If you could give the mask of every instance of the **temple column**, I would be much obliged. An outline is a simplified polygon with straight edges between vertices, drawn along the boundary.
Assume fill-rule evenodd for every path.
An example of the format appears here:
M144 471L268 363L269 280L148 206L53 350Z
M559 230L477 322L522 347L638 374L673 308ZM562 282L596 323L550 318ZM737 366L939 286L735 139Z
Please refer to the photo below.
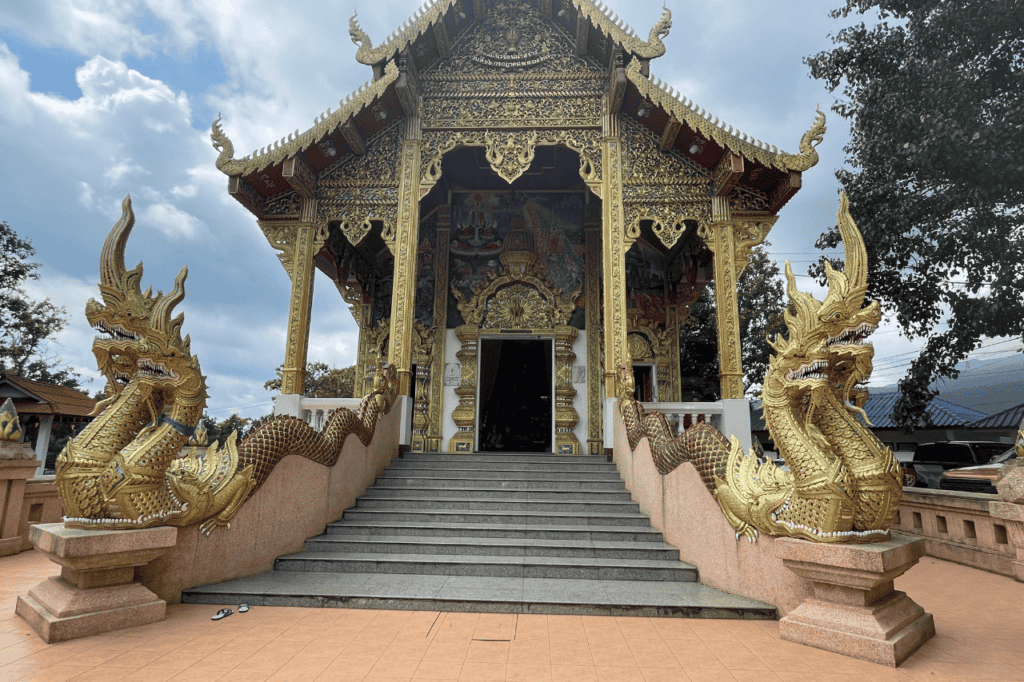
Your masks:
M736 241L734 226L727 197L712 197L711 249L714 253L714 268L715 298L719 355L721 400L723 404L722 431L726 437L736 435L745 451L749 449L751 444L749 405L744 397L743 373L739 327L736 255Z
M372 305L365 303L353 304L352 310L359 328L355 373L353 385L353 397L362 397L368 393L367 362L366 358L369 348L368 339L370 334Z
M314 269L313 264L316 230L313 220L315 213L313 201L303 200L302 220L296 225L292 244L290 266L288 270L292 283L284 363L282 371L282 394L302 395L304 390L313 288Z
M442 206L438 211L436 256L434 264L434 339L431 359L427 449L432 452L439 452L442 438L444 375L446 351L447 310L448 298L449 238L451 222L451 210L449 206Z
M604 378L606 399L617 397L618 368L621 363L630 364L630 358L627 345L628 321L626 311L627 306L625 256L627 247L624 223L623 193L622 144L619 135L619 118L617 114L607 114L605 118L605 136L602 147L603 155L604 180L602 210L602 236L604 277L603 283L604 343L605 353Z
M399 192L396 229L392 246L394 257L394 277L388 361L396 366L399 384L399 395L411 396L413 327L419 216L419 179L421 152L421 133L418 119L410 116L407 120L406 137L400 149Z
M600 225L587 224L585 228L586 247L585 282L585 306L587 341L587 363L588 453L592 455L603 454L601 385L602 381L601 356L601 282L600 278L601 268Z
M713 222L711 226L712 242L710 246L714 253L714 270L715 296L720 374L721 399L742 399L744 394L738 311L737 284L734 235L729 204L726 197L712 197Z

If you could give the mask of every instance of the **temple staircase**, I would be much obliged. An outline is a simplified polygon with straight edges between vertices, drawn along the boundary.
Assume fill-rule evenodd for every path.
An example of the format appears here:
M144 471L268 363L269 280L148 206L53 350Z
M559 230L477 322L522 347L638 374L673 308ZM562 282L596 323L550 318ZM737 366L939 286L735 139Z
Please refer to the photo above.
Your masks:
M393 608L425 610L675 616L725 618L776 618L775 607L700 585L696 568L679 560L679 551L665 542L632 500L614 465L599 457L517 453L411 453L393 462L340 521L329 524L324 534L308 539L303 552L277 558L273 572L184 591L184 603Z

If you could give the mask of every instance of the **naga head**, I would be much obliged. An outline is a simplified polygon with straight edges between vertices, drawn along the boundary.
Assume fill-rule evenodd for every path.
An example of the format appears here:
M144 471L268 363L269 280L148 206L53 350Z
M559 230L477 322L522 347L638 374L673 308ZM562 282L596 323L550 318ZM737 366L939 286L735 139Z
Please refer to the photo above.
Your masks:
M97 405L98 412L115 398L134 373L135 359L132 346L145 339L157 301L150 288L143 293L140 286L143 270L141 261L133 270L127 270L124 260L125 247L135 222L130 196L126 196L122 203L122 215L108 235L101 250L99 286L102 302L91 299L86 303L86 317L92 327L100 333L92 343L99 370L106 376L108 398Z
M93 349L99 369L108 379L107 398L96 406L98 412L115 400L129 380L136 379L146 387L166 391L172 387L182 392L205 395L203 379L199 372L198 361L189 351L189 336L182 339L180 332L185 316L171 317L171 311L184 297L184 282L187 276L187 268L182 268L175 281L174 290L168 294L159 291L154 295L150 287L143 293L140 286L143 270L141 261L133 270L127 270L124 263L125 246L135 222L130 196L126 196L122 204L122 215L106 238L101 252L99 285L102 302L91 299L86 306L86 318L101 335L94 340Z
M785 314L785 322L789 331L789 338L776 340L772 345L777 354L771 358L772 366L785 371L788 382L811 389L839 384L844 384L846 398L871 375L873 348L866 338L877 328L881 315L877 300L863 307L867 286L867 263L864 242L850 214L847 196L843 193L837 218L846 252L845 269L841 273L826 262L825 269L829 289L824 301L819 302L812 296L798 290L790 264L786 264L787 290L790 302Z
M872 369L873 347L867 339L875 330L881 318L880 305L874 300L864 307L864 301L867 290L867 265L866 250L863 239L850 214L848 197L842 193L837 220L844 245L846 261L844 271L839 273L826 263L825 267L829 290L818 314L821 324L827 335L826 344L829 355L829 375L833 384L842 387L842 396L847 404L862 403L867 396L860 386L869 379Z
M354 12L349 22L349 34L352 42L361 48L366 47L367 49L372 48L372 42L369 36L361 27L357 18L357 13Z
M662 39L668 36L672 27L672 16L671 12L667 7L667 5L663 5L663 13L660 19L654 26L649 34L648 43L660 43Z

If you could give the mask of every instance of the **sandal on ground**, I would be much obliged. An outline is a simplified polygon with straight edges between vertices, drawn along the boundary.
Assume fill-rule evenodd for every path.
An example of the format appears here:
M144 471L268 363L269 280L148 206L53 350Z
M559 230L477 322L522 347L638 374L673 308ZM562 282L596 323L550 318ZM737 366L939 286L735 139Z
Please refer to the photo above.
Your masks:
M249 611L250 607L248 604L244 603L239 605L238 609L239 613L245 613Z
M225 618L233 613L232 609L228 608L225 608L218 611L211 619L215 621Z

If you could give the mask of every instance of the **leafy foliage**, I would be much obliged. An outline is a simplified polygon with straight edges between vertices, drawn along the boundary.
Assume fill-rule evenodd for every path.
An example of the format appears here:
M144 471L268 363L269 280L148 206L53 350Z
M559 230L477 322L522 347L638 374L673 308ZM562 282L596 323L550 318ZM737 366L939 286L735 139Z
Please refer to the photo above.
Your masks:
M22 288L25 280L40 278L36 271L41 264L28 261L36 253L30 242L20 238L6 222L0 222L0 373L7 372L31 379L69 387L77 388L79 375L70 369L60 367L60 359L46 352L45 341L67 326L66 310L53 305L49 300L32 301Z
M322 362L309 362L306 368L306 375L303 395L307 397L322 398L335 397L348 398L353 397L355 376L355 365L341 369L332 367ZM271 391L281 391L282 377L283 364L276 369L277 378L265 382L264 389Z
M759 388L768 367L768 361L772 351L767 342L768 338L784 331L783 313L785 306L783 283L778 266L768 255L763 247L759 246L752 250L749 264L737 280L742 360L745 373L744 386L748 394ZM687 321L680 332L681 370L684 400L714 401L719 399L720 389L717 344L717 323L713 287L709 286L690 307Z
M836 172L851 201L851 211L864 236L869 260L869 297L878 299L909 338L927 337L927 343L900 383L902 395L893 417L907 427L923 423L925 407L937 393L928 387L937 377L957 377L956 365L986 337L1019 336L1024 332L1024 159L1024 14L1019 0L849 0L831 15L837 19L876 10L881 21L869 28L862 22L839 31L833 38L836 48L805 59L813 77L823 80L832 92L841 89L842 97L831 108L852 123L852 140L846 149L849 168ZM838 228L832 228L817 241L820 248L839 244ZM823 276L820 262L810 274Z

